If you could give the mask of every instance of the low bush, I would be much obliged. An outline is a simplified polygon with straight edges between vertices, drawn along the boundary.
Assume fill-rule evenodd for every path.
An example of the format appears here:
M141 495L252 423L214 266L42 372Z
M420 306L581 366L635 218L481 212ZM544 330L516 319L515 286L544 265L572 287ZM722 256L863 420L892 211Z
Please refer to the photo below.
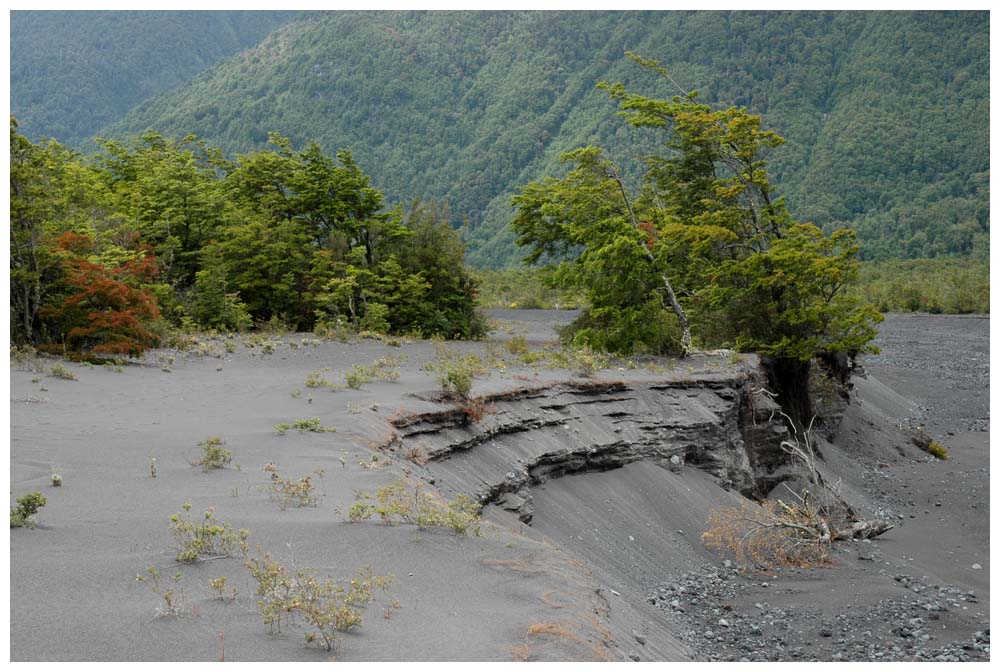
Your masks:
M948 460L948 451L943 445L935 441L932 441L927 448L927 452L940 460Z
M215 594L217 599L224 602L235 601L239 590L235 587L227 587L228 580L226 576L221 576L210 579L209 586Z
M378 515L386 525L403 523L416 525L420 529L435 527L447 528L457 535L471 534L478 537L481 531L479 524L482 505L462 493L449 502L436 493L423 487L420 483L404 478L377 490L374 504L367 493L358 493L356 502L348 509L348 521L359 522Z
M68 380L78 380L77 376L60 363L52 364L49 374L50 376Z
M312 569L295 570L286 568L258 548L258 557L247 558L246 566L257 583L258 609L272 633L281 632L282 620L287 626L296 614L316 631L305 633L306 644L316 644L328 651L334 651L338 632L348 631L361 625L363 609L374 600L374 590L386 591L394 579L391 575L379 576L369 567L359 569L349 582L317 578Z
M197 445L203 449L203 454L200 459L192 463L193 466L200 466L204 472L224 468L232 462L233 452L224 448L225 443L220 437L209 437Z
M335 432L336 428L323 426L319 418L314 416L313 418L303 419L296 419L293 424L294 428L298 430L301 433L314 432L318 433L329 432Z
M437 374L438 381L443 391L457 394L466 398L470 392L474 378L485 373L486 369L481 360L474 355L461 356L454 350L440 343L435 343L436 355L436 361L427 367Z
M39 492L35 491L27 494L21 497L16 500L16 506L10 508L10 527L34 527L34 522L30 517L37 513L39 509L45 506L47 502L46 498Z
M344 375L345 382L348 387L352 389L360 389L362 385L371 381L371 377L367 367L361 365L357 365Z
M187 515L193 507L186 503L182 506L183 513L179 512L170 516L169 520L172 534L176 542L176 558L178 562L188 563L195 562L206 556L229 557L238 552L245 556L249 549L248 540L250 531L242 528L237 532L230 526L215 520L214 509L210 508L204 512L202 520L196 521Z
M283 479L278 473L276 465L272 463L265 466L264 471L270 474L271 482L271 498L278 503L280 509L284 510L290 505L297 507L317 506L319 498L315 493L315 486L312 480L314 476L321 479L326 472L322 469L318 469L309 474L296 479Z
M305 386L311 388L326 387L334 390L334 385L323 378L323 373L324 369L308 372L305 382Z
M173 617L180 616L183 610L183 593L179 586L183 576L179 573L174 574L169 584L165 580L161 580L160 571L154 567L148 567L146 575L140 574L136 576L136 581L148 585L152 591L162 599L163 603L157 610L157 615L163 617Z

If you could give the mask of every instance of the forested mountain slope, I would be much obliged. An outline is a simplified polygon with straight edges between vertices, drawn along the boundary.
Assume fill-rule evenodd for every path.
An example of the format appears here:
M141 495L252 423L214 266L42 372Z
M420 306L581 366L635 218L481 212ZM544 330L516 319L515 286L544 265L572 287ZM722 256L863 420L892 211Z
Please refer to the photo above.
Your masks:
M10 24L11 86L11 112L18 118L22 132L33 138L53 137L73 146L91 138L101 127L118 119L137 102L180 85L219 60L255 44L294 13L286 12L182 11L175 12L123 11L13 11Z
M268 131L278 130L299 143L315 138L329 152L345 145L391 200L404 201L415 196L448 200L457 226L467 217L471 262L500 266L520 258L506 227L511 218L510 198L520 184L560 171L559 154L584 144L602 144L636 176L636 159L659 148L660 134L628 128L605 93L594 88L598 80L622 81L631 89L662 97L676 94L623 57L627 49L662 61L682 89L698 89L705 103L746 106L789 141L772 154L769 174L795 216L830 229L848 224L858 229L866 257L918 257L988 251L989 13L729 12L381 12L331 12L299 15L255 46L208 69L183 87L145 101L101 133L117 138L152 128L176 137L193 132L233 154L264 145Z

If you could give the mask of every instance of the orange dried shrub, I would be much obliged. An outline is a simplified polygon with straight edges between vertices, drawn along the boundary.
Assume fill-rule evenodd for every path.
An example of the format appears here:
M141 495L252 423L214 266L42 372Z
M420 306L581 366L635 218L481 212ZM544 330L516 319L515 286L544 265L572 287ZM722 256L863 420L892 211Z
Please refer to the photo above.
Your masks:
M828 524L808 498L804 502L789 504L779 500L766 500L760 504L746 499L739 507L729 507L711 510L708 520L708 530L702 534L702 540L708 548L730 553L741 563L756 563L768 566L810 566L828 562L831 539Z
M44 307L43 314L58 322L64 329L66 347L78 352L96 355L121 355L138 356L158 343L158 336L147 326L161 316L155 297L141 285L152 280L158 272L155 255L145 246L137 248L135 257L114 268L107 268L83 256L94 248L92 239L81 234L65 233L55 242L62 255L67 292L58 304Z

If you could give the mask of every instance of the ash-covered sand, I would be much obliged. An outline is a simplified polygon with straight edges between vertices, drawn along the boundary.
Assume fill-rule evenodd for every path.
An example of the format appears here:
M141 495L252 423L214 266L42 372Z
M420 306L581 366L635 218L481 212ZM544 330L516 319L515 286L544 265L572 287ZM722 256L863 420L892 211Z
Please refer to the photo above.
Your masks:
M304 343L301 335L282 337L272 355L237 344L234 354L213 343L219 357L160 351L122 370L66 364L80 379L69 381L15 368L11 373L11 485L14 495L38 489L49 499L34 529L11 529L11 660L219 660L224 636L225 660L328 660L331 654L304 646L302 623L271 636L256 611L252 582L238 557L176 567L167 518L188 501L196 513L213 506L218 520L251 530L251 540L284 561L344 580L363 564L396 576L389 592L400 608L386 612L387 598L368 607L362 627L339 637L337 660L458 660L907 659L987 655L989 625L988 432L969 432L954 419L981 417L976 405L989 397L978 368L944 368L925 380L934 397L898 397L875 379L923 370L895 345L922 338L921 322L891 317L885 325L884 353L867 380L858 380L856 399L824 457L859 497L862 510L895 516L899 526L874 542L842 544L831 568L746 576L726 568L699 543L708 508L737 501L707 473L687 466L676 473L642 461L615 470L555 478L534 489L534 519L529 527L495 506L487 507L482 537L455 537L446 531L343 521L355 493L390 483L415 465L399 458L383 469L363 469L392 431L388 418L429 404L414 398L437 390L434 375L420 368L435 357L431 343L406 343L397 349L377 341ZM269 498L263 466L271 461L283 476L300 476L322 467L319 506L282 510ZM306 388L306 374L325 367L324 378L338 384L349 368L388 355L405 358L399 382L369 382L362 390ZM948 462L929 462L893 428L935 408L968 409L937 425L921 420L952 452ZM522 332L533 346L553 337L552 324L572 320L572 314L543 311L497 311L497 340ZM183 574L185 614L178 618L157 618L158 597L134 578L149 566ZM511 368L475 382L474 395L572 377L570 372ZM969 339L970 329L935 320L945 352L962 350L988 362L988 338ZM205 473L190 464L200 453L196 443L210 436L223 437L237 467ZM274 424L315 416L337 433L276 435ZM657 378L726 370L726 358L701 358ZM213 600L207 582L224 574L240 593L234 604ZM651 379L649 371L599 372L597 379ZM60 489L48 483L53 467L64 477ZM458 349L482 353L487 344L465 343ZM156 457L156 478L150 478L150 457Z

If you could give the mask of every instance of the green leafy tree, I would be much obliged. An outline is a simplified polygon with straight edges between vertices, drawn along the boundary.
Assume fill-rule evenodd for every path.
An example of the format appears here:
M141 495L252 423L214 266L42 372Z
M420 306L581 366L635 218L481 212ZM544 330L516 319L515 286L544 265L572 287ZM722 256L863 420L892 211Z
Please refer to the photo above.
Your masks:
M238 292L229 292L226 268L218 247L210 246L203 250L202 269L196 272L191 304L191 314L200 326L207 328L226 329L241 331L249 329L252 325L252 319L245 304L240 300Z
M869 352L880 316L876 310L843 292L856 275L858 247L853 232L845 230L826 236L815 226L794 222L781 198L775 198L767 173L767 153L783 144L783 138L761 126L761 118L737 106L719 110L697 102L697 94L685 92L666 101L629 92L623 84L600 84L620 104L621 114L631 126L663 130L662 152L647 156L644 184L633 209L625 184L597 148L584 148L566 156L578 165L565 179L529 184L514 201L519 211L512 225L520 244L533 246L527 260L570 257L552 272L553 281L587 287L594 317L576 336L617 349L628 349L629 340L644 337L640 327L653 318L649 297L653 270L668 269L677 280L681 297L703 341L724 343L767 355L774 387L796 420L807 421L810 410L806 393L810 359ZM634 61L675 85L668 72L655 61L629 54ZM623 326L631 327L625 338L620 338Z
M552 262L546 275L547 281L554 286L585 289L589 307L567 334L575 345L619 352L687 350L690 346L690 336L686 329L686 313L679 305L662 263L654 254L655 247L648 231L639 220L645 213L635 214L630 197L616 170L599 148L587 147L565 155L563 159L577 166L562 180L551 178L527 185L513 201L518 213L512 224L518 244L531 247L526 260L532 262L546 259Z
M100 140L104 153L101 158L106 180L113 194L116 210L133 225L154 248L162 267L165 280L173 286L192 286L199 264L201 250L215 235L224 223L225 197L217 172L229 166L218 150L211 149L194 135L187 135L179 142L171 141L153 132L147 132L128 145L108 140Z

